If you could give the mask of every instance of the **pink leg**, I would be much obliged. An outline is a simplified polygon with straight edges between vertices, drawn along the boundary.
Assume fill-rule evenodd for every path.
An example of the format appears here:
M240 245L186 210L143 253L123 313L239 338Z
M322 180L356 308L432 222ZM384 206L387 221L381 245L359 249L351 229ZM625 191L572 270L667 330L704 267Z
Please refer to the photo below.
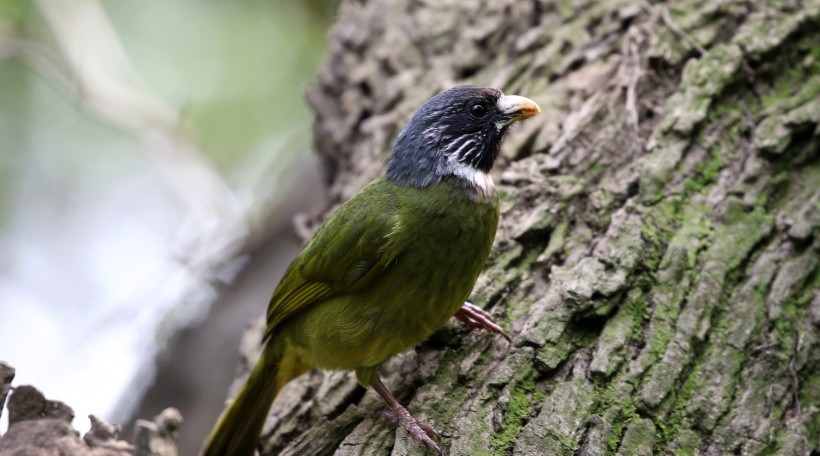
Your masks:
M504 337L510 342L512 342L511 337L503 331L503 329L497 324L489 313L469 302L465 302L459 311L455 314L455 318L461 321L471 328L484 329L491 331Z
M410 434L413 439L423 443L437 455L442 455L441 449L432 438L441 439L440 435L435 431L433 427L416 419L402 406L398 402L381 381L377 378L371 385L376 392L383 398L388 405L390 409L386 414L391 420L395 421Z

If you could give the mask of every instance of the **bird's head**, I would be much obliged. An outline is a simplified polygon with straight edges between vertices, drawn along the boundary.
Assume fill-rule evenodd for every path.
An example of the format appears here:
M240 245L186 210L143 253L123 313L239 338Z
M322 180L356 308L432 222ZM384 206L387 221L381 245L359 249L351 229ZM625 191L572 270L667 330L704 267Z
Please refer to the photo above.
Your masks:
M493 185L489 173L498 154L501 143L510 125L515 122L538 114L541 110L533 100L518 96L508 96L494 88L466 85L453 88L431 98L418 110L396 140L386 174L387 178L401 185L423 187L440 180L443 176L453 175L484 189Z

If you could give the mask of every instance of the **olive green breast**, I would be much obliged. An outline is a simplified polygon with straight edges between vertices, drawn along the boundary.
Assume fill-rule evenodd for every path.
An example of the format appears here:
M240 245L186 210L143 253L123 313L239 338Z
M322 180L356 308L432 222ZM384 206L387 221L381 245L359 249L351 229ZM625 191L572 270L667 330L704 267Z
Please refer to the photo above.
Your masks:
M379 258L389 259L375 278L362 288L314 304L294 317L287 326L288 339L300 348L306 360L317 367L347 369L376 366L392 356L416 345L446 323L468 298L490 252L499 220L498 200L494 190L484 195L453 178L423 188L401 187L383 179L375 181L341 209L339 216L345 219L339 226L365 225L377 213L380 220L390 219L390 227L381 239L361 239L360 242L379 243Z

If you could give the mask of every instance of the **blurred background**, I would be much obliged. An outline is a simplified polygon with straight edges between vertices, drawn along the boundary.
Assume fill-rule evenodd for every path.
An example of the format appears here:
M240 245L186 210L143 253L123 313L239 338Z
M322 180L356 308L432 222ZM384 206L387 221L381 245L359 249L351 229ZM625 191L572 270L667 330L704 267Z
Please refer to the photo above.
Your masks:
M92 0L0 0L0 358L17 368L16 385L35 384L47 397L67 402L75 411L74 426L85 433L90 413L129 426L135 416L150 418L169 405L180 409L184 417L180 454L194 454L220 411L234 373L238 343L247 324L264 312L268 297L300 245L292 233L292 215L316 208L323 198L318 162L310 151L312 116L304 100L304 89L314 78L326 47L326 34L336 12L336 1L212 0L144 0L127 2Z

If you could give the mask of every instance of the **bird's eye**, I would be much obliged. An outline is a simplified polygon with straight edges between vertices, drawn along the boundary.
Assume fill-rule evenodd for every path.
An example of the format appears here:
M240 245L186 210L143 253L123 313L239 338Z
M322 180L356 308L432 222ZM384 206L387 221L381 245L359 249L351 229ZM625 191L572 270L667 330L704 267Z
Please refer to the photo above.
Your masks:
M474 104L470 109L470 114L475 117L478 118L482 118L487 114L487 110L483 105L479 104Z

